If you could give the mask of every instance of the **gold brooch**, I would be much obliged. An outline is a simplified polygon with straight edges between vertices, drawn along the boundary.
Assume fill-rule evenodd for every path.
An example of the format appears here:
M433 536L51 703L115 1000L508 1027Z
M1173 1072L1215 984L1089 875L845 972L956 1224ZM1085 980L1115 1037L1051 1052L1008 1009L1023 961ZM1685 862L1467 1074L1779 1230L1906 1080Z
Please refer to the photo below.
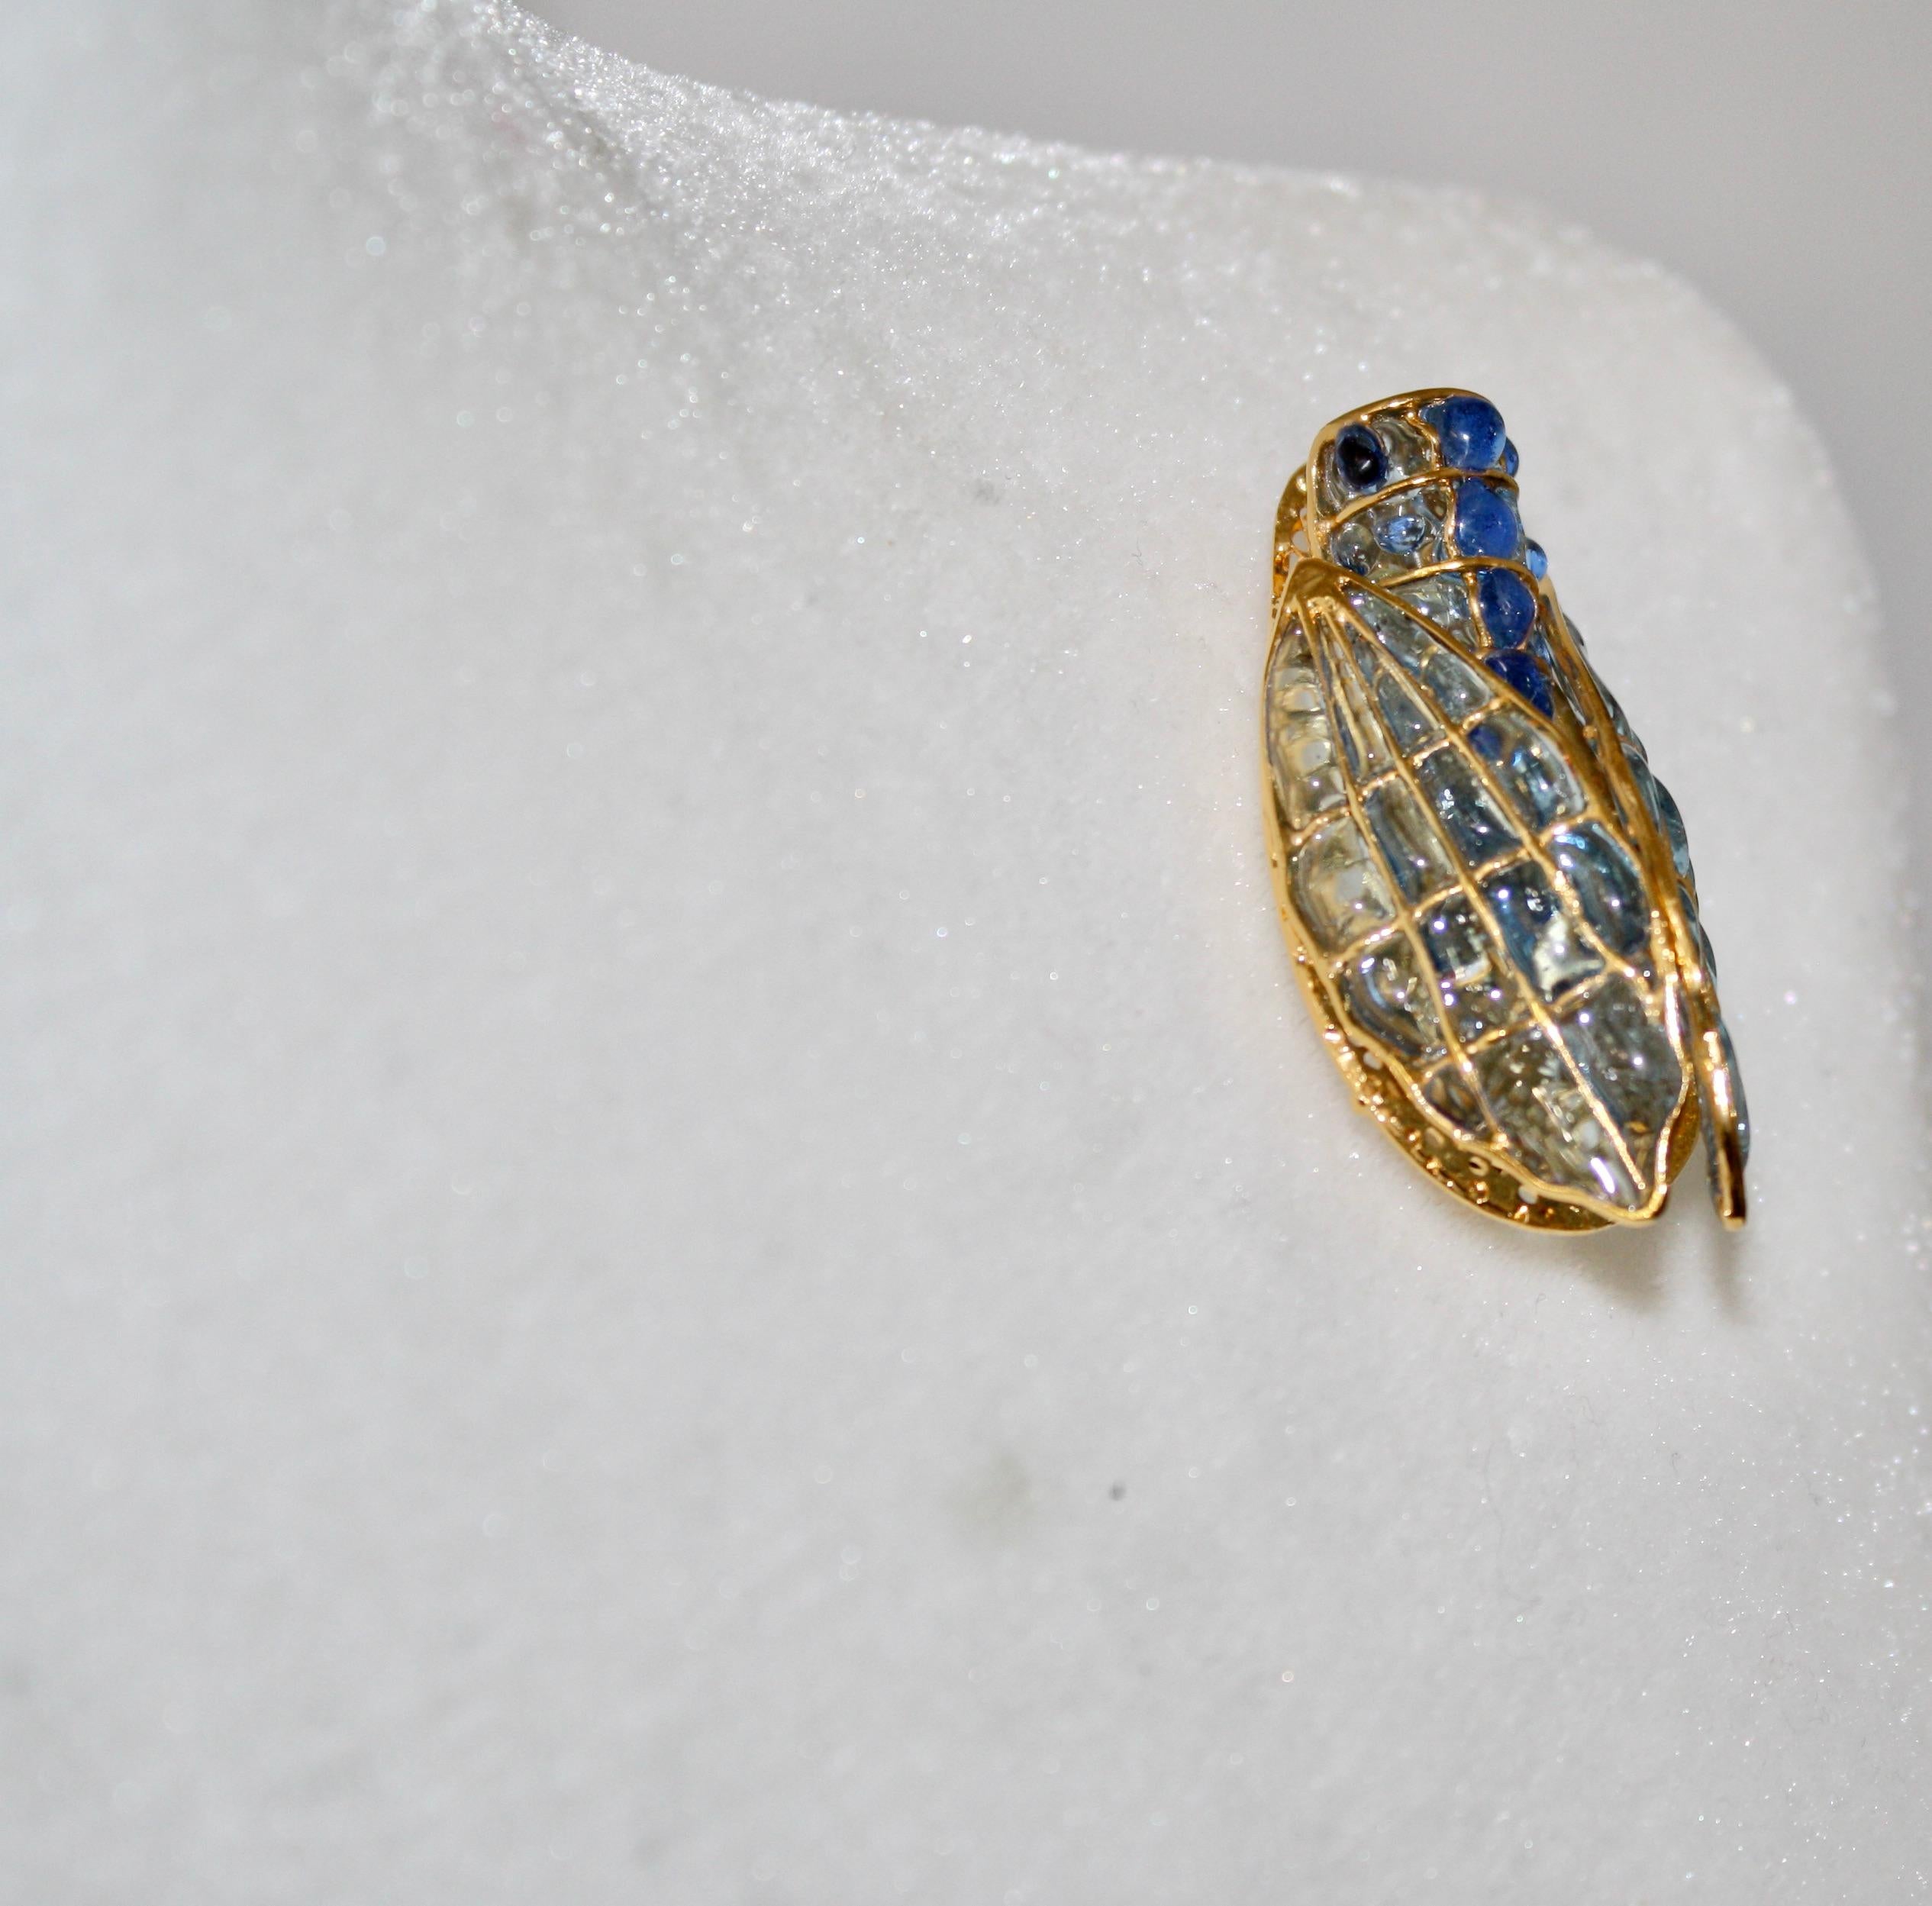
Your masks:
M1723 1021L1682 817L1558 605L1540 546L1525 540L1518 509L1517 454L1495 406L1472 392L1434 389L1379 402L1326 426L1282 498L1276 527L1274 631L1263 685L1264 803L1277 898L1299 979L1317 1024L1359 1101L1432 1179L1478 1208L1523 1226L1572 1230L1653 1219L1703 1129L1713 1202L1726 1225L1743 1224L1748 1128L1733 1047Z

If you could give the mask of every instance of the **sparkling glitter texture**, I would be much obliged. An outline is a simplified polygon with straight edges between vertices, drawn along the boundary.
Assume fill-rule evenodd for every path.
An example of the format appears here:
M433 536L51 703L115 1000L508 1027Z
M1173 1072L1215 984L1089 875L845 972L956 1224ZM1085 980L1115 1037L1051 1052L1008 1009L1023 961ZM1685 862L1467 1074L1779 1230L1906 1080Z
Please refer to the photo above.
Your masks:
M160 0L25 10L2 67L8 430L5 1070L0 1327L7 1871L31 1900L1022 1901L1911 1898L1925 1849L1928 1324L1885 743L1853 547L1809 437L1734 331L1659 276L1468 196L1113 157L775 106L641 73L469 4L347 10ZM1753 1231L1734 1247L1696 1222L1570 1249L1493 1230L1454 1209L1351 1118L1285 971L1256 814L1254 714L1272 500L1317 424L1377 393L1453 379L1492 393L1538 482L1534 530L1688 818L1759 1124ZM1434 984L1393 954L1351 982L1401 1024ZM1462 963L1455 1010L1479 1015L1498 976Z

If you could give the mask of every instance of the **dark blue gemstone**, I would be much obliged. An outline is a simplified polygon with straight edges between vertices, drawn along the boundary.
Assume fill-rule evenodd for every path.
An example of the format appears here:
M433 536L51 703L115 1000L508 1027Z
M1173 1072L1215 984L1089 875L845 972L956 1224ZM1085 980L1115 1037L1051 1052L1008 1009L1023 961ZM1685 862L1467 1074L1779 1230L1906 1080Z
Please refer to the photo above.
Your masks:
M1537 598L1527 585L1514 572L1505 569L1489 569L1481 572L1478 583L1478 598L1484 624L1492 643L1500 647L1511 648L1521 645L1535 624L1537 611Z
M1506 439L1503 421L1494 405L1479 396L1459 396L1443 400L1434 418L1440 443L1443 463L1450 469L1485 471L1494 466L1503 450Z
M1346 485L1358 493L1367 494L1381 487L1387 477L1387 458L1379 440L1365 425L1350 424L1337 435L1334 453L1336 467Z
M1548 683L1541 669L1528 654L1519 650L1502 651L1488 658L1485 664L1493 673L1514 689L1546 717L1553 714L1553 704Z
M1525 561L1532 574L1540 580L1547 576L1548 572L1548 557L1542 546L1533 539L1526 543Z
M1521 527L1513 502L1508 497L1479 479L1465 478L1456 485L1456 533L1458 550L1464 556L1496 558L1514 558L1522 542Z
M1505 440L1502 453L1502 466L1505 474L1512 478L1517 475L1520 465L1520 454L1512 440Z

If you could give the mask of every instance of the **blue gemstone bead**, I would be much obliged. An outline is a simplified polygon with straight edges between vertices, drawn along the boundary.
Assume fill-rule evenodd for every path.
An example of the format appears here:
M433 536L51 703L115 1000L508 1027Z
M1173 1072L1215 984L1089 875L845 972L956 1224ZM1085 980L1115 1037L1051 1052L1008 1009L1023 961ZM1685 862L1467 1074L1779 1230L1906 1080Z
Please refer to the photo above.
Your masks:
M1532 574L1540 580L1547 576L1549 566L1547 555L1542 545L1531 539L1526 543L1525 561Z
M1434 417L1444 466L1455 469L1486 470L1495 466L1507 442L1503 421L1494 405L1480 397L1463 396L1444 399Z
M1537 605L1535 595L1517 574L1505 569L1489 569L1480 572L1477 595L1485 627L1492 644L1507 648L1521 646L1536 623Z
M1412 555L1429 534L1430 526L1427 520L1417 514L1403 514L1389 518L1375 525L1373 532L1377 542L1390 553L1405 556Z
M1553 707L1549 685L1541 669L1530 656L1520 650L1505 650L1487 658L1486 666L1495 675L1514 689L1546 717L1553 714Z
M1505 440L1501 456L1504 474L1513 479L1517 475L1520 465L1520 454L1512 440Z
M1512 559L1518 555L1522 540L1521 525L1512 501L1478 479L1464 479L1456 485L1456 534L1459 553L1470 556Z

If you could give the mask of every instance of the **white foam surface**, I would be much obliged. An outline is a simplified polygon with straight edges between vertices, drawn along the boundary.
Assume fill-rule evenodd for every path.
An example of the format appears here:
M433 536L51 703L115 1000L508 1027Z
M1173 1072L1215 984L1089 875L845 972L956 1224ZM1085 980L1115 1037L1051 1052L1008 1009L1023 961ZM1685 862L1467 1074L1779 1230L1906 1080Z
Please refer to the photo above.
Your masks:
M1924 1887L1932 1746L1927 1206L1888 724L1864 574L1812 437L1736 334L1673 282L1533 218L1455 195L1108 157L749 101L602 59L469 0L334 13L163 0L17 23L5 79L7 437L5 1213L0 1215L0 1856L21 1900L874 1901L1890 1901ZM1357 402L1439 381L1485 389L1512 422L1531 532L1688 818L1757 1128L1753 1229L1722 1238L1694 1180L1656 1232L1572 1242L1518 1237L1454 1208L1354 1115L1295 996L1273 914L1256 808L1256 707L1275 498L1318 424Z

